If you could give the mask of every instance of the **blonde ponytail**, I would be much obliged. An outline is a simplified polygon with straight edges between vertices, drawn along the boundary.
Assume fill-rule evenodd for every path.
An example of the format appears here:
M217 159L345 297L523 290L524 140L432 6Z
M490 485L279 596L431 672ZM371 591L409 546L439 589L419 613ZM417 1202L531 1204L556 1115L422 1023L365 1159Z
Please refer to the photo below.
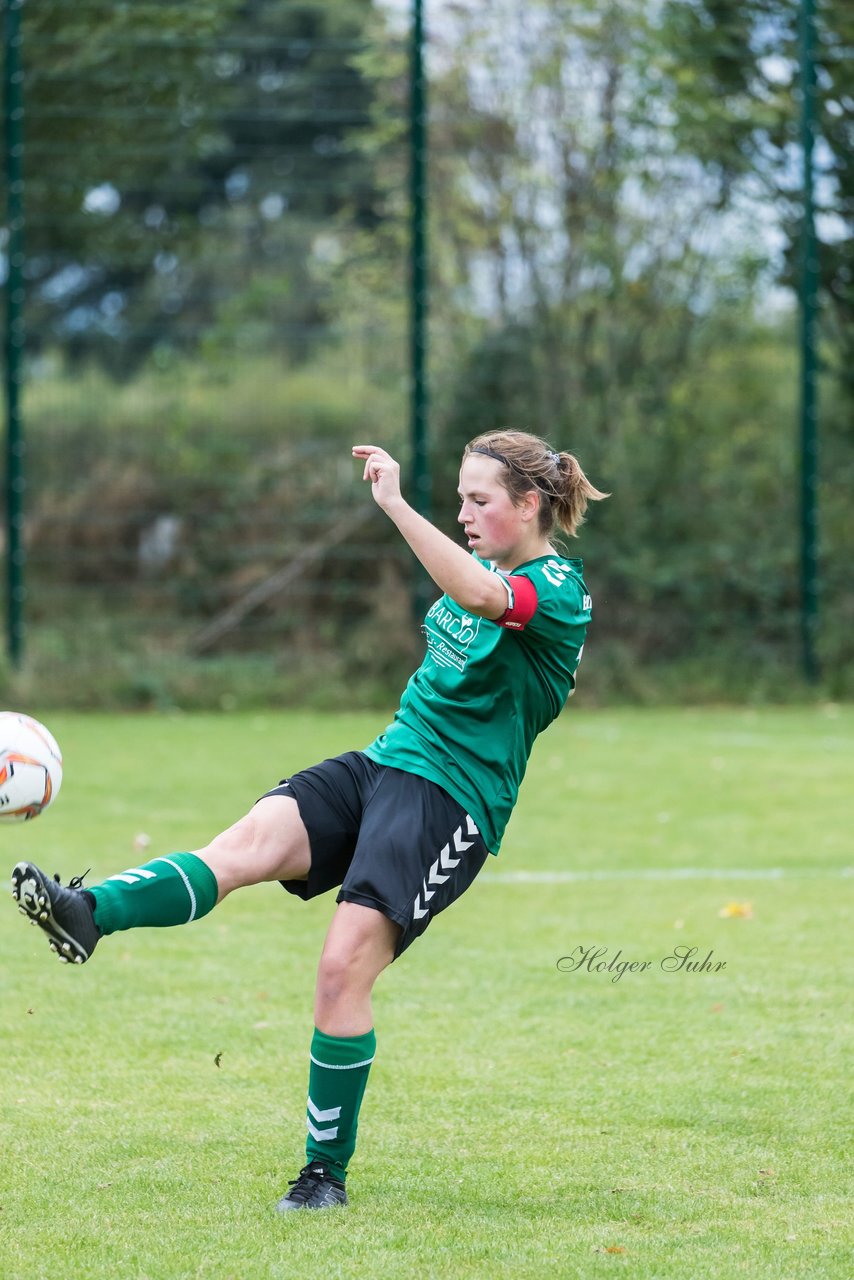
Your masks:
M577 530L584 521L588 503L605 499L609 494L599 490L589 481L575 456L568 452L561 452L558 456L557 467L559 479L556 485L556 495L553 501L554 507L554 522L569 536L577 536Z

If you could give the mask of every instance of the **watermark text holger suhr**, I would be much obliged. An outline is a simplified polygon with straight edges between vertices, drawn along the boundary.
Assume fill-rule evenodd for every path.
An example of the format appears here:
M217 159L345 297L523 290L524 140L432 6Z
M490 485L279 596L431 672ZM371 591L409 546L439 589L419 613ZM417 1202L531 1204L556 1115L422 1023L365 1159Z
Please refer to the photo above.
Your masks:
M655 967L667 973L720 973L726 969L726 961L714 959L714 952L710 949L704 957L700 959L698 947L684 945L676 946L669 954L658 960L629 960L621 958L623 954L621 948L609 958L609 948L604 946L584 946L579 944L571 953L558 959L557 968L563 972L582 972L607 974L615 984L627 973L643 973Z

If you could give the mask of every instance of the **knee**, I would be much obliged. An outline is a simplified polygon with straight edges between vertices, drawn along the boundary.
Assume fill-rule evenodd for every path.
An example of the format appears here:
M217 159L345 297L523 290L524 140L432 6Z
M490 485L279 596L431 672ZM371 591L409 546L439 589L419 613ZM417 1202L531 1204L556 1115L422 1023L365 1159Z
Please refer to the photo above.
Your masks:
M213 838L204 848L197 851L198 855L210 866L217 878L220 889L220 899L235 888L255 882L257 874L253 852L257 844L256 825L250 812L232 826Z
M317 977L317 995L326 1002L340 998L354 983L356 976L354 969L352 952L347 948L338 947L331 949L325 949L320 960Z
M339 904L324 946L318 970L316 993L316 1008L325 1022L331 1012L347 1005L355 1005L369 998L375 981L381 971L393 960L398 927L376 910L345 902Z
M325 947L319 963L317 979L317 997L324 1004L334 1003L349 996L371 988L375 974L363 962L365 949L356 942L341 942Z
M251 850L256 840L255 825L251 811L231 826L214 837L206 847L210 850L218 850L224 853L229 852L237 854L244 854Z

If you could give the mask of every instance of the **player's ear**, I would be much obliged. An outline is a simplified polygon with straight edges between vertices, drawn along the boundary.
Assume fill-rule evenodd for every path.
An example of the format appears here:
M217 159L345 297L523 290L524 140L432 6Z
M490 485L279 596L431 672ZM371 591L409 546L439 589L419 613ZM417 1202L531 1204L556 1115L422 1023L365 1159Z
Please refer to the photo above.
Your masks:
M539 510L540 495L536 489L529 489L524 495L521 505L521 514L523 521L528 522L537 517Z

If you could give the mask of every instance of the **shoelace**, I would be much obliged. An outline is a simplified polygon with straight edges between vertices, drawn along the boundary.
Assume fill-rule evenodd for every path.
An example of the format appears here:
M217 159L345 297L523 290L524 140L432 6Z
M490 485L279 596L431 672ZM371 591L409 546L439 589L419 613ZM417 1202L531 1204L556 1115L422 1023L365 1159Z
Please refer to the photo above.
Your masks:
M328 1176L325 1169L312 1169L308 1165L300 1171L297 1179L290 1180L288 1185L294 1189L288 1193L288 1198L295 1201L305 1201L309 1199L319 1184Z
M69 889L76 890L82 889L84 879L91 872L91 868L78 876L75 876L70 879L67 886ZM53 879L59 884L61 884L60 873L54 873Z

